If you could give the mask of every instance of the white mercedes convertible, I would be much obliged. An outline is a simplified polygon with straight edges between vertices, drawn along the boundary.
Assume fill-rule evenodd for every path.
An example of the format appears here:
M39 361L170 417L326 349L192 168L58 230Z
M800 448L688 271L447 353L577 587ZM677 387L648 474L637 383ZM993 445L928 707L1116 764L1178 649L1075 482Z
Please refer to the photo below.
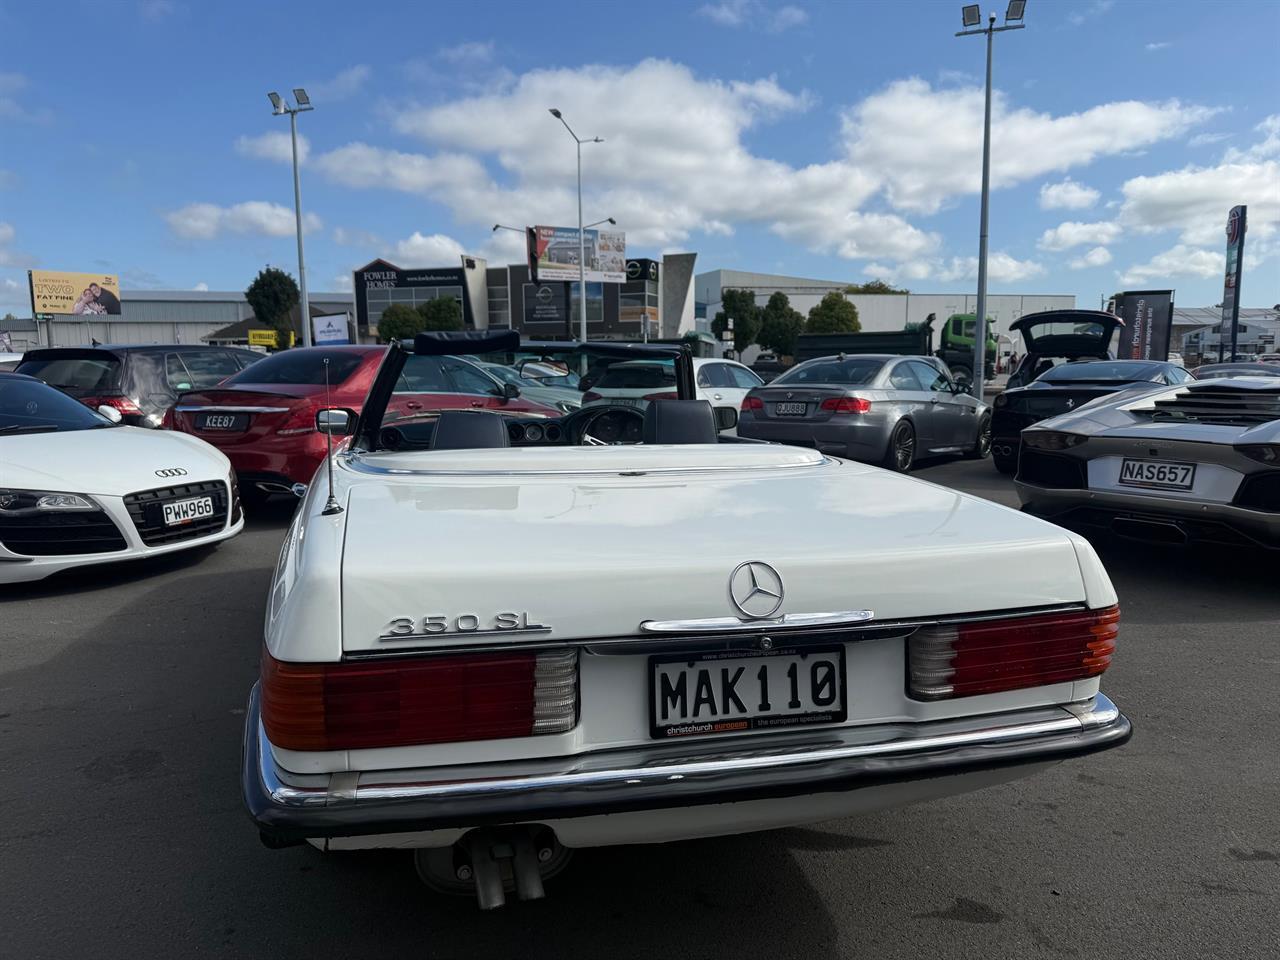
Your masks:
M250 695L241 785L248 810L269 847L308 841L323 849L413 848L421 878L437 890L474 891L482 908L501 905L506 891L534 899L575 848L713 836L817 822L993 786L1125 742L1131 725L1098 687L1115 651L1119 612L1110 579L1087 541L1046 522L933 484L804 449L719 436L711 407L695 396L691 358L683 347L561 344L573 369L642 357L673 365L679 397L636 409L594 404L559 419L525 419L482 411L427 411L411 397L416 367L434 353L485 354L507 364L540 355L512 333L429 335L391 346L361 414L327 408L317 416L321 432L350 436L312 484L286 537L270 590L260 679Z
M68 568L143 558L217 543L240 533L243 523L234 473L227 458L209 444L185 435L121 425L119 411L103 406L98 413L56 389L28 376L0 371L0 585L37 580Z

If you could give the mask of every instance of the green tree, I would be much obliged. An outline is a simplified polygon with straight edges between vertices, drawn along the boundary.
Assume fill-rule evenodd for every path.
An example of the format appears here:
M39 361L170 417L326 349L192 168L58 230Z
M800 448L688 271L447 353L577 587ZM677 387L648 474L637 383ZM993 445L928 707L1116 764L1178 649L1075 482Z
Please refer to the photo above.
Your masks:
M407 304L397 303L389 306L383 311L377 325L379 338L384 342L389 343L395 340L411 338L425 329L425 320L420 312Z
M268 266L261 271L245 292L246 299L253 311L255 320L264 326L277 332L280 348L287 348L292 327L290 312L299 302L300 296L298 287L292 276L280 269Z
M427 301L417 305L416 310L421 316L423 325L420 329L424 331L459 331L464 329L464 322L460 303L454 297L446 296Z
M782 292L778 291L772 294L768 302L761 312L761 327L756 341L762 348L773 351L778 356L794 356L797 336L804 330L804 318L802 314L790 306L789 298Z
M754 342L759 331L761 322L760 310L756 304L753 292L739 289L726 289L722 295L722 310L717 313L711 324L712 333L719 339L727 327L727 319L731 317L734 321L733 334L734 349L740 353Z
M861 327L856 306L845 298L841 293L832 291L810 310L805 332L814 333L858 333Z
M911 293L907 289L894 287L882 280L877 279L861 284L851 284L845 287L844 292L848 294L878 294L905 295Z

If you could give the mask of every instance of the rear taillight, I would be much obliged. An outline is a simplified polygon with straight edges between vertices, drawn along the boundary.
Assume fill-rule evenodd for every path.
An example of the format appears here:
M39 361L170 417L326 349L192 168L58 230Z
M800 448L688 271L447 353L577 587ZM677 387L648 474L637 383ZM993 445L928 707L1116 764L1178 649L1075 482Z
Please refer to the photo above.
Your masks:
M161 429L173 430L175 425L175 414L174 409L171 405L165 412L161 421Z
M856 397L852 398L846 397L833 397L822 400L821 409L837 413L845 413L864 414L869 412L871 408L871 402L864 398Z
M594 391L586 391L583 396L583 402L591 402L604 399L602 395Z
M287 418L274 431L277 435L286 436L300 435L315 432L315 412L312 408L304 406L292 409Z
M114 408L123 415L141 415L142 411L130 398L121 395L95 397L89 396L81 398L81 402L92 409L96 409L100 406L108 406Z
M756 411L763 411L764 405L762 398L752 396L747 396L743 401L741 405L741 412Z
M1048 685L1093 677L1102 674L1110 664L1118 634L1119 608L1115 607L924 627L908 638L910 695L921 700L937 700Z
M577 651L460 655L323 664L278 662L264 650L261 670L262 722L270 742L281 749L316 751L359 749L534 736L568 731L577 721Z
M662 392L658 393L646 394L641 398L648 401L669 400L673 400L678 399L678 393L674 392Z

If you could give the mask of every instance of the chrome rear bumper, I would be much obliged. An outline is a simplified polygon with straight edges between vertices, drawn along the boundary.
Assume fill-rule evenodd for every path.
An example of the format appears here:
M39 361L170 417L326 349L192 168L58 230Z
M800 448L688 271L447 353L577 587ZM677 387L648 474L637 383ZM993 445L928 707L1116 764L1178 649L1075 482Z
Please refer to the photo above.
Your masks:
M308 838L355 836L510 823L528 823L605 814L855 790L878 785L1059 760L1120 746L1132 735L1129 720L1102 694L1085 703L946 721L802 730L784 734L680 744L668 743L543 760L429 769L296 775L278 769L259 717L259 689L255 684L247 709L241 783L246 807L267 842L280 845Z

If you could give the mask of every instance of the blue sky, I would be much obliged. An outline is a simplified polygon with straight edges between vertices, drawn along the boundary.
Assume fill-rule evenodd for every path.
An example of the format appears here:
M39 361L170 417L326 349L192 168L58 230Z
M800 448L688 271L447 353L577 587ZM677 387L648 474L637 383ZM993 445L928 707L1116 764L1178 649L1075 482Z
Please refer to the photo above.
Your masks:
M243 289L262 264L296 270L286 119L271 117L266 91L306 86L317 107L299 121L308 147L302 175L310 288L343 290L352 268L380 255L408 267L455 263L461 250L501 263L519 259L517 235L491 232L492 223L575 223L574 144L545 108L559 106L580 135L605 138L584 148L587 218L617 217L633 255L696 250L698 270L734 268L856 281L880 276L919 291L972 290L977 237L983 43L955 37L961 2L833 2L750 0L611 2L381 4L196 2L0 2L0 309L27 315L26 268L117 271L125 288ZM1210 305L1220 300L1226 211L1235 202L1251 205L1243 304L1280 303L1280 84L1274 62L1280 3L1030 0L1025 30L996 37L991 290L1076 294L1083 306L1114 290L1173 286L1182 306Z

